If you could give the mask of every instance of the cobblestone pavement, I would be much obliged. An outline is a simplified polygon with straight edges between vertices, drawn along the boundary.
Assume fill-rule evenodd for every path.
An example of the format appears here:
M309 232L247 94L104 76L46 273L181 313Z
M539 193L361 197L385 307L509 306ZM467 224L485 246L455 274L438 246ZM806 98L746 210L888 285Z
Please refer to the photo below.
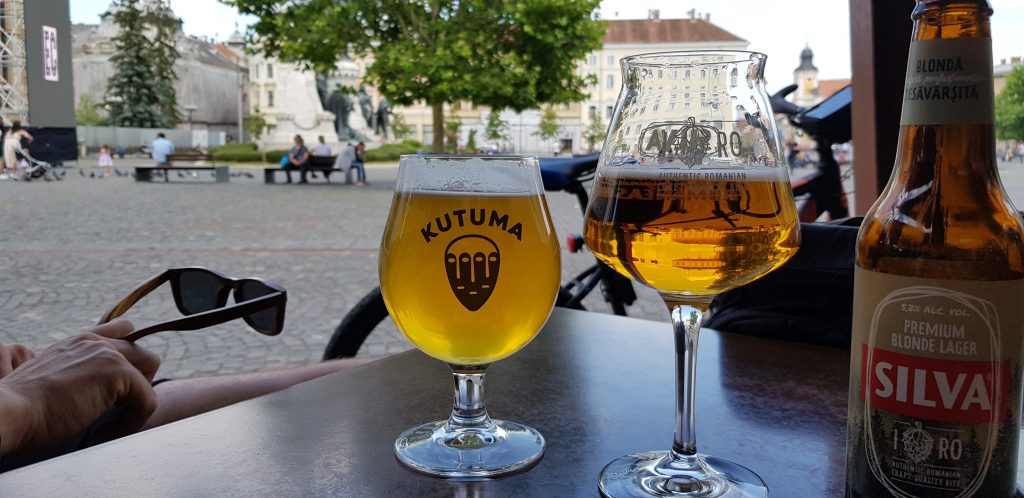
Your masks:
M140 282L168 267L204 265L232 276L255 276L278 282L290 291L286 329L279 337L260 336L239 321L199 331L162 333L142 340L144 345L159 353L164 360L160 375L177 378L278 368L317 362L330 335L346 312L376 283L377 248L391 199L396 164L369 166L370 188L331 184L263 185L260 170L250 170L253 178L235 177L227 184L214 184L207 175L197 179L172 177L172 183L139 184L127 177L92 179L69 167L65 182L0 182L0 281L0 343L20 342L38 349L94 324L104 311ZM168 288L161 288L130 311L127 317L142 326L178 316ZM573 195L548 192L549 205L559 237L581 230L582 215ZM412 347L390 322L370 335L359 355L373 357L396 353ZM667 322L665 309L653 290L637 288L640 297L631 315ZM1000 164L1005 185L1017 207L1024 207L1024 164ZM563 253L563 278L593 264L592 255ZM584 303L589 310L606 311L607 307L596 290ZM95 170L85 163L81 171ZM798 176L811 170L796 170Z
M65 182L0 182L0 316L0 343L21 342L37 350L92 325L112 305L142 281L169 267L194 265L207 266L228 275L261 277L282 284L289 292L286 328L280 336L266 337L252 331L239 321L199 331L162 333L144 339L142 344L163 356L160 375L177 378L278 368L318 361L331 334L346 312L377 283L377 249L391 200L396 164L369 166L369 188L319 183L307 185L263 185L260 170L251 170L253 178L236 177L226 184L215 184L205 171L197 179L172 177L170 183L141 184L128 177L97 179L81 176L78 169L69 167ZM125 315L139 327L178 316L168 287L162 287ZM561 241L567 232L581 230L582 216L573 195L552 192L547 196ZM370 335L360 352L360 356L382 356L412 348L391 323ZM593 263L592 255L563 253L565 276ZM643 296L651 318L661 319L664 312L654 293ZM607 309L597 291L585 303L591 310ZM95 170L83 164L82 172Z

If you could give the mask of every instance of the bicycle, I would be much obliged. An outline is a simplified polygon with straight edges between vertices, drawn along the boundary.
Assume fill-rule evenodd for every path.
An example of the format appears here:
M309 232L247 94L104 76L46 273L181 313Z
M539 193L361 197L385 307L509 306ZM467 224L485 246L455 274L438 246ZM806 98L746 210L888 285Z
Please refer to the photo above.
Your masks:
M800 222L814 222L825 212L831 220L846 218L851 215L843 182L852 175L852 167L843 172L832 150L833 145L849 142L851 135L850 107L852 91L848 86L811 108L802 108L785 100L785 96L796 90L797 85L788 85L770 97L773 111L787 116L791 124L805 131L815 140L819 159L814 173L791 181L793 192L798 201L804 200L799 210Z
M634 304L637 297L631 281L595 258L595 263L560 286L555 306L572 309L584 310L582 302L599 284L604 299L615 315L627 315L627 306ZM345 316L330 338L324 352L323 359L354 357L368 335L389 315L378 285L360 300ZM592 155L570 158L540 158L540 165L542 180L546 191L565 192L576 196L581 208L584 212L590 198L584 183L592 180L597 167L599 155ZM569 234L568 248L571 253L580 252L584 246L582 235Z

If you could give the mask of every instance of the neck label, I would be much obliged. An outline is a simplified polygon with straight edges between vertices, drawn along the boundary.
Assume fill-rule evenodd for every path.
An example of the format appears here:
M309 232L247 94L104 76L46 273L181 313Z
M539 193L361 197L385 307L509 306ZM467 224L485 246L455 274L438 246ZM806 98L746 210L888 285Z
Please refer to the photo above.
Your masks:
M912 42L909 55L902 111L901 125L933 125L992 124L994 120L994 98L991 42L990 38L956 38Z

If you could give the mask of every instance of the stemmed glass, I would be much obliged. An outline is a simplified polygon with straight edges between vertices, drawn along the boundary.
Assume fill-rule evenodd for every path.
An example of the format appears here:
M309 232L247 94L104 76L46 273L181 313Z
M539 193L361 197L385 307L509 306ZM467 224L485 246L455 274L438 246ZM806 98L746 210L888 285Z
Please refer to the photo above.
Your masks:
M383 298L396 325L418 349L451 365L455 380L454 409L449 419L427 423L403 432L395 442L395 452L400 462L417 471L441 477L492 477L521 470L538 461L543 454L544 438L532 428L517 423L491 419L484 404L484 372L489 364L513 354L533 339L548 318L557 295L560 273L560 252L543 193L537 158L489 156L483 157L414 155L402 156L392 206L381 245L379 271Z
M659 52L622 59L623 85L603 149L586 218L585 241L598 257L621 273L658 291L669 309L676 338L676 425L672 450L627 455L609 463L601 473L600 492L609 497L767 497L767 488L757 475L740 465L697 453L694 419L695 363L701 317L716 294L745 284L781 265L796 252L801 237L786 165L763 81L764 55L755 52Z

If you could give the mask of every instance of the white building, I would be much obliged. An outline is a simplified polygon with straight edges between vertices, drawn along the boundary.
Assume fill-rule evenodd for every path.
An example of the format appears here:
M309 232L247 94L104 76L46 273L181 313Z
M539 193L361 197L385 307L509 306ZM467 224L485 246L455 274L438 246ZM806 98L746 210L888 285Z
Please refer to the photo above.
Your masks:
M175 65L178 77L175 84L178 105L182 120L178 127L182 129L207 129L223 131L233 136L237 134L241 93L244 86L244 70L238 58L233 58L230 51L212 42L184 35L180 30L176 45L180 55ZM114 40L120 29L113 19L118 6L112 2L107 11L100 15L100 23L96 25L77 24L72 27L72 56L76 106L82 95L89 95L97 105L104 101L108 81L115 71L109 59L115 54ZM102 115L106 109L99 108ZM145 0L151 2L160 0Z
M551 154L556 148L563 153L584 153L587 147L583 135L595 113L607 125L621 86L621 70L619 62L622 58L643 53L667 51L712 50L746 50L749 42L711 23L709 14L701 15L692 10L688 19L661 19L658 10L652 10L647 19L608 21L603 47L580 61L577 70L581 76L592 75L598 80L589 87L590 97L583 102L554 106L561 128L556 142L543 143L536 135L541 114L540 110L530 110L519 114L505 110L501 116L510 126L508 143L498 144L511 152ZM483 106L477 107L467 103L461 103L445 108L445 118L458 117L463 124L460 143L465 144L470 129L477 129L476 142L478 146L486 143L483 132L490 109ZM412 127L413 137L428 144L432 141L433 133L430 107L424 106L395 108L395 113L401 113Z

